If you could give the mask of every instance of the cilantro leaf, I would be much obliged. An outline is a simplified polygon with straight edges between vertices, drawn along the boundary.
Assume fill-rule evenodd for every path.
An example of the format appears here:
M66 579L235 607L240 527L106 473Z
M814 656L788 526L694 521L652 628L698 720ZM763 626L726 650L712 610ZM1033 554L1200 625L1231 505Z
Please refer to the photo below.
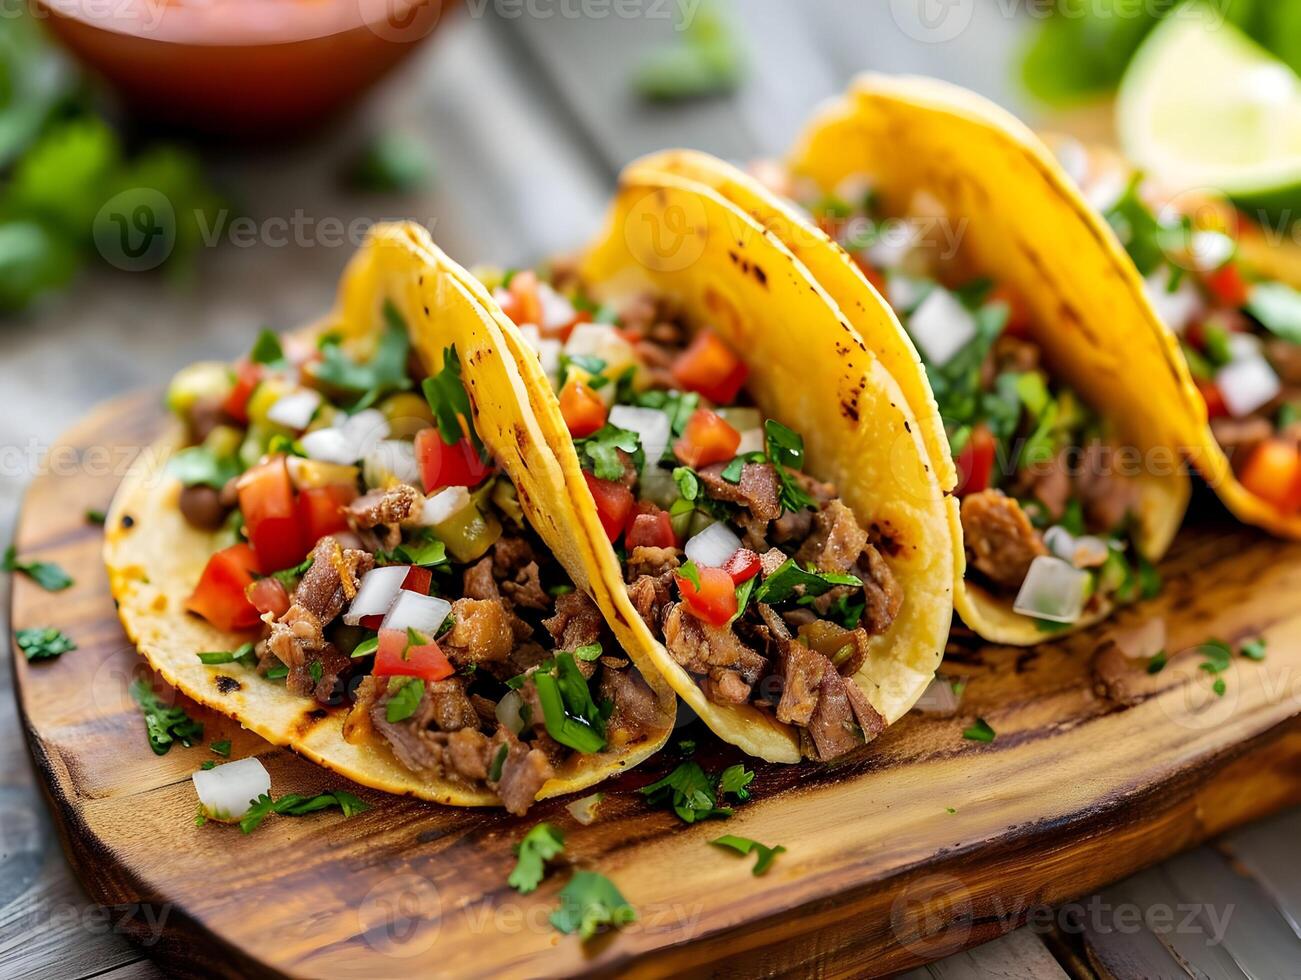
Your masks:
M757 859L751 873L756 877L763 875L769 868L777 855L786 851L785 847L781 845L769 847L751 839L734 835L725 835L710 841L712 845L729 848L744 856L749 854L753 851L757 853Z
M717 817L723 818L731 817L732 808L718 806L719 788L697 762L687 761L680 764L664 778L639 790L653 806L671 808L686 824ZM733 792L738 795L749 783L736 773L729 777L729 782L734 788Z
M801 569L793 558L788 559L754 590L753 601L773 605L780 604L798 596L805 597L817 597L837 586L862 586L862 581L854 575L838 573L823 573L810 569Z
M1279 282L1261 282L1251 288L1246 308L1270 333L1292 343L1301 343L1301 292L1287 284Z
M272 573L272 577L279 581L286 591L292 593L301 579L311 567L314 559L309 555L304 561L295 566L277 571Z
M85 518L88 523L100 526L104 526L106 519L106 514L102 509L86 509Z
M0 567L6 572L20 572L26 574L42 588L48 591L61 591L73 585L74 581L58 564L38 561L22 561L17 558L16 547L11 545L5 552Z
M624 474L624 462L619 453L620 450L632 456L639 469L644 458L637 433L622 429L608 423L590 436L575 440L574 444L581 460L585 458L590 465L593 475L602 480L619 480Z
M232 744L230 739L214 741L210 745L210 750L217 755L225 758L229 758Z
M1200 645L1197 649L1205 658L1199 666L1203 670L1212 674L1222 673L1230 667L1232 655L1231 648L1221 640L1213 639Z
M405 322L392 303L386 301L383 311L385 327L373 356L368 362L358 363L345 354L337 336L325 336L318 345L323 358L314 367L315 377L320 381L358 396L352 407L353 412L368 407L388 392L410 388L411 384L407 371L410 343Z
M550 915L550 921L555 928L565 934L579 933L581 940L586 941L604 928L616 928L637 920L637 913L608 878L595 872L577 871L559 895L559 907Z
M1266 654L1266 641L1264 637L1257 637L1257 638L1243 642L1241 646L1241 652L1244 657L1257 662L1264 661Z
M56 658L64 653L77 649L75 642L55 627L21 629L15 632L15 637L18 647L22 650L28 661L32 661Z
M578 668L571 653L560 651L549 661L527 676L526 681L533 681L544 716L544 721L548 734L558 742L583 753L594 753L604 748L606 743L605 720L599 708L592 699L586 680Z
M564 849L564 838L561 831L549 823L543 821L530 829L514 849L518 860L508 879L508 884L522 895L535 891L544 876L546 862L558 856Z
M674 437L680 437L692 415L699 406L700 397L698 393L659 389L631 393L630 399L618 398L620 404L629 401L637 407L651 408L664 411L669 418L671 432Z
M985 719L978 717L973 725L964 730L962 734L965 739L988 743L994 741L996 734L992 727Z
M130 693L143 712L149 744L156 755L165 755L177 741L188 748L203 738L204 726L191 718L180 705L166 706L146 679L136 679L130 687Z
M584 645L578 647L572 651L574 657L578 660L590 662L599 658L603 652L601 643L596 642Z
M396 723L411 717L417 709L424 694L425 684L423 680L414 678L402 684L402 685L390 698L386 705L385 713L386 719L389 723Z
M719 778L719 788L720 794L729 794L735 796L741 802L747 801L750 797L748 787L755 777L755 772L746 769L743 764L734 764L723 771Z
M454 445L467 435L482 459L486 459L487 453L474 425L473 408L462 379L461 366L455 346L444 348L444 363L440 372L425 379L422 384L422 391L433 413L440 436L446 445Z
M285 356L279 339L273 331L263 328L257 337L250 353L250 360L254 363L271 365L280 363L285 361Z
M369 810L369 805L351 793L342 790L324 791L316 796L308 797L298 794L288 794L275 800L268 794L260 794L239 822L242 833L249 834L257 829L269 814L300 816L334 807L339 808L345 818Z
M362 640L352 651L350 655L350 659L356 659L373 654L377 651L378 645L378 636L375 635Z
M792 475L792 471L801 471L805 459L803 438L797 433L773 419L767 419L764 424L765 436L765 452L769 460L773 463L781 485L780 501L786 510L797 511L816 508L816 504L812 497ZM740 474L738 470L736 477L739 482Z
M700 485L698 476L694 470L685 466L678 466L672 472L672 476L676 484L682 499L688 501L696 500L700 492Z
M239 663L243 666L251 668L256 665L255 645L251 642L247 642L232 651L223 651L201 652L196 655L200 662L208 666L232 663Z
M697 592L701 590L702 586L699 569L693 560L689 559L680 565L677 571L678 575L692 584Z
M166 464L166 472L186 486L205 485L219 490L232 478L238 476L242 470L239 460L233 456L219 456L211 449L202 445L182 449L173 454Z
M1168 656L1165 650L1160 650L1149 659L1146 665L1146 672L1150 675L1154 675L1160 673L1167 666L1168 660Z

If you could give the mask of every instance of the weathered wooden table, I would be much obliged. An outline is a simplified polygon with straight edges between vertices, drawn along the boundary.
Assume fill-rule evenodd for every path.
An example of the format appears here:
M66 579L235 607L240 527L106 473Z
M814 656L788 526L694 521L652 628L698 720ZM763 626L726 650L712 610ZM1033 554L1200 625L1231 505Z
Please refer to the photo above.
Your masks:
M91 273L70 294L0 330L0 389L8 396L0 421L0 518L10 526L23 486L37 470L43 446L100 399L165 379L178 366L201 357L230 357L245 349L261 324L289 327L322 311L360 230L372 219L409 216L428 224L443 247L462 260L524 261L581 242L598 221L617 168L641 152L672 145L696 146L739 161L784 149L811 108L862 68L929 73L966 84L1022 111L1013 80L1016 48L1027 25L1022 4L966 0L937 5L915 0L748 0L738 6L752 66L748 82L732 97L670 108L644 106L626 83L640 52L674 37L673 13L694 4L643 2L636 17L618 3L502 2L462 11L414 62L332 132L287 148L235 155L211 148L211 169L260 229L253 245L223 234L201 257L196 283L182 291L151 275ZM958 978L1093 976L1146 977L1301 977L1301 873L1296 860L1301 813L1292 812L1244 829L1061 909L1008 908L1001 919L1030 924L986 945L939 961L912 976ZM136 911L90 904L66 868L32 774L11 697L0 698L0 977L159 977L143 949L126 943L120 923ZM375 198L346 195L336 179L340 164L368 133L395 128L428 142L439 169L438 181L418 197ZM9 685L9 660L0 657L0 687Z

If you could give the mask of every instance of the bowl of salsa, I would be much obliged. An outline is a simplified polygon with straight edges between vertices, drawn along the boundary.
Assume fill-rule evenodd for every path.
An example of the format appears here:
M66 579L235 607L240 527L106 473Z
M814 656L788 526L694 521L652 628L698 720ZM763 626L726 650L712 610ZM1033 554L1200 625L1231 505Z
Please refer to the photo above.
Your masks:
M307 127L356 99L431 35L451 5L447 0L35 0L37 13L73 54L108 79L133 109L153 119L195 130L228 135L259 135Z

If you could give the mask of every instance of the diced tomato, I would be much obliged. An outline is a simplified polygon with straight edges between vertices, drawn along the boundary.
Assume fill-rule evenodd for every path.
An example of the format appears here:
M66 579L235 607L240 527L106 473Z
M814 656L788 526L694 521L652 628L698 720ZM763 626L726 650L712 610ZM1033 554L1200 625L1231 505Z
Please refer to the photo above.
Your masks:
M217 552L210 557L194 590L185 603L185 609L201 616L217 628L228 631L248 629L259 624L259 611L246 596L246 589L255 582L254 575L259 569L257 556L249 545L240 543Z
M431 641L425 644L409 645L409 637L405 630L384 629L379 631L379 640L373 672L375 676L404 676L420 678L429 681L443 680L456 672L435 641Z
M630 344L636 344L645 339L644 333L640 328L632 327L619 327L615 329L620 336Z
M254 390L262 379L262 366L246 360L241 360L236 366L236 380L235 384L222 403L223 412L244 425L248 423L247 404Z
M566 383L559 397L561 411L571 435L576 438L583 438L594 433L605 425L607 414L606 405L598 394L587 384L576 378L571 378Z
M429 595L432 578L432 571L428 568L412 565L401 586L401 589L418 593L424 595Z
M558 327L541 327L542 334L549 339L557 339L563 342L567 341L576 326L581 323L591 322L593 318L591 311L587 310L578 310L569 322Z
M690 417L682 435L674 444L674 454L686 465L698 468L712 463L730 460L735 456L741 440L740 433L710 409L699 408Z
M298 513L305 546L309 551L321 538L347 529L348 525L342 509L358 495L354 487L344 484L324 487L301 490L298 496Z
M1229 412L1220 390L1214 381L1206 380L1197 380L1196 385L1207 407L1208 418L1220 418L1229 416Z
M988 489L991 484L991 476L996 453L996 441L988 428L982 424L974 427L965 446L955 461L958 479L955 493L959 498Z
M676 547L677 540L673 530L670 515L651 502L638 502L630 515L625 541L626 547L630 550L637 547L668 548Z
M1292 514L1301 508L1301 456L1293 443L1281 439L1271 438L1257 447L1249 457L1240 475L1240 481L1247 490L1276 507L1285 514Z
M367 629L378 630L384 618L384 614L373 614L375 615L364 616L359 619L359 625Z
M276 456L243 474L238 483L239 506L244 518L247 534L262 568L269 572L291 567L301 562L308 551L300 525L291 482L284 456Z
M992 292L989 298L990 302L1001 302L1007 305L1009 312L1008 320L1004 327L1003 334L1022 339L1028 339L1032 322L1031 313L1020 295L1014 292L1005 285L999 285Z
M538 278L533 270L523 270L514 274L507 289L512 301L511 319L518 324L532 324L541 326L543 315L538 289Z
M866 258L857 252L852 254L855 262L873 287L884 296L887 286L885 276Z
M740 585L752 578L760 571L761 563L759 555L755 552L746 548L740 548L723 564L722 568L731 578L735 585Z
M673 377L685 388L699 393L716 405L727 406L733 402L748 375L748 369L744 362L734 353L710 330L701 332L674 362L671 369Z
M1213 298L1221 305L1238 309L1247 303L1249 296L1249 287L1243 276L1237 263L1230 261L1215 271L1205 275L1204 281Z
M698 571L701 585L699 589L689 580L679 574L675 576L681 594L690 612L699 619L711 625L724 626L737 611L738 606L733 579L723 568L701 567Z
M290 607L289 595L283 584L276 578L268 576L255 581L246 590L247 597L260 614L271 613L277 618L283 615Z
M583 475L595 502L600 521L610 541L616 541L627 524L629 515L633 506L633 497L630 489L621 482L600 479L583 470Z
M475 486L483 481L492 471L492 465L482 459L468 438L463 438L453 445L447 445L436 428L427 428L417 431L414 442L415 455L421 471L422 482L427 493L451 486Z

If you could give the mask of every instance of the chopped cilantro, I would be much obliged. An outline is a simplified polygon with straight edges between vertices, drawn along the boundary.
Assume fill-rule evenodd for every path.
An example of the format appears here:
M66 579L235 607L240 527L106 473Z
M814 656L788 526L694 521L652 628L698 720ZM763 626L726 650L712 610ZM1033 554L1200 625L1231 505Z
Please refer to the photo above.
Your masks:
M388 392L408 389L412 385L407 372L410 343L405 322L392 303L386 301L383 310L385 327L373 356L367 363L358 363L343 352L338 336L325 336L318 345L323 358L313 367L318 380L358 396L351 408L354 412L370 406Z
M148 742L154 753L161 756L167 753L176 742L188 748L203 738L204 726L192 719L180 705L166 706L146 679L136 679L130 687L130 692L144 714Z
M619 480L624 474L624 463L619 451L630 454L639 470L644 458L637 433L607 424L590 436L575 440L574 444L580 458L589 463L593 475L602 480Z
M264 328L258 335L250 352L250 359L253 363L269 365L275 365L286 361L282 346L278 337L272 330Z
M386 705L385 714L386 720L390 723L396 723L411 717L417 709L423 696L425 687L424 680L414 678L405 682L390 698Z
M225 758L229 758L232 744L230 740L219 740L215 741L210 744L210 750L217 755Z
M974 724L964 730L962 734L965 739L987 743L994 741L996 734L993 729L985 719L978 717Z
M604 928L617 928L636 920L637 913L608 878L595 872L577 871L559 895L559 906L549 918L555 928L565 934L579 933L581 940L586 941Z
M1154 675L1161 672L1167 665L1168 661L1168 657L1165 650L1161 650L1154 654L1148 661L1146 667L1147 674Z
M1226 683L1223 677L1217 677L1213 683L1212 688L1215 694L1220 697L1223 697L1227 689Z
M55 627L22 629L15 631L15 637L18 647L22 650L28 661L35 661L55 658L67 652L77 649L75 642Z
M500 780L504 763L508 755L509 746L503 743L498 749L488 770L488 779L492 782L496 782ZM524 716L524 712L529 710L526 704L522 709L522 717Z
M319 660L313 660L309 665L309 673L314 683L318 683L322 680L323 674L323 666Z
M279 680L287 677L288 669L287 664L279 663L269 667L263 676L268 680Z
M680 764L664 778L639 790L653 806L671 808L686 824L706 819L731 817L733 810L729 807L719 805L724 795L729 794L743 802L749 798L748 786L754 777L754 773L739 765L730 766L720 775L711 777L695 761L687 761Z
M745 612L758 579L757 574L736 587L735 592L737 603L737 609L728 622L729 626L741 617Z
M605 720L600 709L593 701L586 681L569 652L560 651L548 662L527 676L533 681L544 715L544 721L548 734L558 742L582 753L596 753L606 746Z
M1292 343L1301 343L1301 292L1286 283L1278 282L1262 282L1252 286L1246 307L1247 311L1261 323L1270 333Z
M205 771L213 769L218 764L213 760L206 760L201 764L200 768ZM201 826L206 822L206 816L200 814L201 822L196 821L196 825Z
M61 591L74 584L74 580L57 564L39 561L25 561L17 559L16 546L10 545L5 552L0 567L6 572L20 572L26 574L42 588L48 591Z
M1241 646L1241 652L1243 656L1251 660L1259 662L1264 660L1266 655L1266 641L1264 637L1257 637L1257 638L1243 642Z
M956 814L957 810L952 807L946 807L946 812L950 814Z
M578 660L585 661L593 661L599 658L603 654L602 645L598 642L592 643L577 647L573 652L574 657Z
M313 564L313 558L309 555L304 561L295 566L277 571L272 573L272 577L281 583L287 591L292 591Z
M85 520L89 523L94 525L103 526L106 520L106 515L104 511L99 509L87 509L85 513Z
M735 485L739 483L743 472L746 459L741 456L737 456L730 461L720 473L721 477L728 482Z
M798 596L807 597L819 596L837 586L862 586L862 581L854 575L835 573L825 573L800 568L794 559L788 559L754 590L753 601L773 605L780 604Z
M688 501L696 500L700 492L700 486L698 477L694 470L685 466L678 466L671 472L682 499Z
M233 456L218 456L211 448L201 445L181 449L170 457L166 465L166 472L186 486L204 485L219 489L241 472L240 462Z
M1197 649L1205 658L1199 666L1204 671L1211 674L1219 674L1229 669L1232 656L1232 649L1225 643L1217 639L1212 639L1200 645Z
M454 445L467 435L482 459L487 459L487 453L473 422L473 408L462 380L460 360L455 346L444 348L444 362L442 370L437 374L425 379L422 384L422 391L433 413L441 438L446 445Z
M751 797L748 787L755 777L755 773L738 763L728 767L722 772L719 778L719 793L733 795L739 802L745 802Z
M786 851L785 847L781 845L769 847L751 839L734 835L725 835L710 841L712 845L729 848L744 856L748 855L753 851L757 853L757 859L752 870L752 874L757 877L763 875L769 868L777 855Z
M350 655L351 659L356 659L370 655L376 652L378 647L378 635L361 640L352 651Z
M689 559L683 562L677 570L678 576L686 580L692 584L697 592L701 590L702 586L699 569L693 560Z
M232 651L221 651L201 652L196 655L200 662L208 666L225 664L235 662L250 668L256 666L255 648L253 642L247 642Z
M517 862L508 879L508 884L522 895L535 891L544 876L546 862L558 856L564 849L564 838L561 831L549 823L543 822L532 827L515 847Z
M257 829L268 815L273 814L292 816L300 816L333 807L339 808L345 818L369 810L369 805L351 793L342 790L324 791L312 798L297 794L288 794L275 800L268 794L261 794L239 822L242 833L249 834Z
M642 392L634 392L630 394L631 404L640 407L657 409L665 412L669 417L672 436L678 437L682 435L691 416L699 406L699 395L694 392L685 392L673 390L653 389ZM626 399L620 398L619 402L624 403Z
M784 508L791 511L816 509L815 501L790 472L802 469L804 462L804 445L802 436L773 419L767 419L764 424L765 438L765 453L775 467L781 486L781 502Z

